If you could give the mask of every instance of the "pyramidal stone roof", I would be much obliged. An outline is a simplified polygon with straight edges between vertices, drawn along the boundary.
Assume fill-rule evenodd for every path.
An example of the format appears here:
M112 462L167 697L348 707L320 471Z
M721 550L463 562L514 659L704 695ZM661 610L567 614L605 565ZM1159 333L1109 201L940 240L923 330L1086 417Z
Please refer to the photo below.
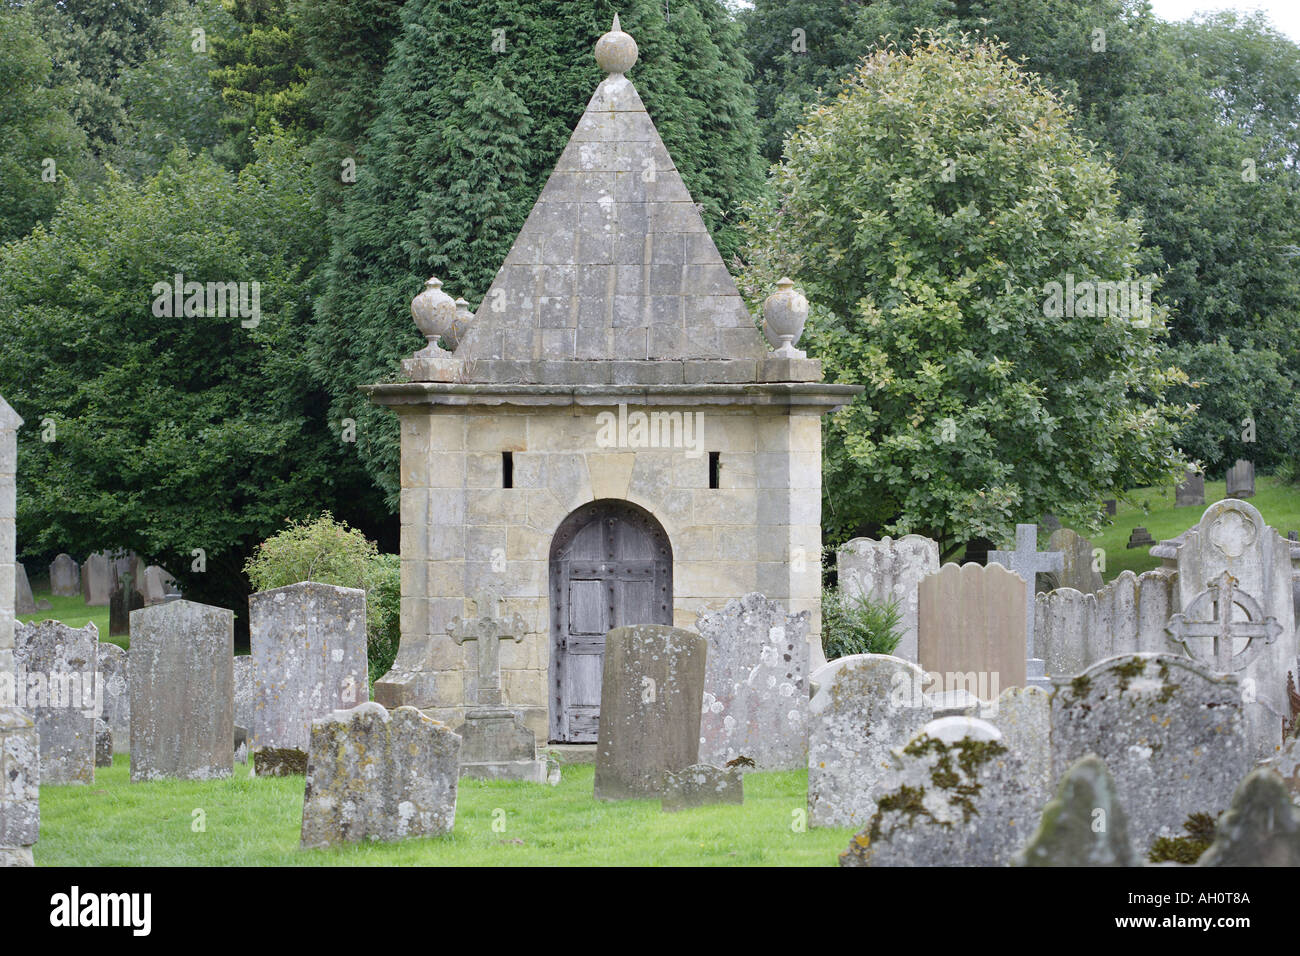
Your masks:
M624 73L636 60L636 45L615 20L614 28L597 42L596 59L609 75L600 84L454 354L464 364L459 379L470 383L645 384L757 382L769 353L697 209L634 86Z
M23 421L2 396L0 396L0 431L15 431L23 425Z

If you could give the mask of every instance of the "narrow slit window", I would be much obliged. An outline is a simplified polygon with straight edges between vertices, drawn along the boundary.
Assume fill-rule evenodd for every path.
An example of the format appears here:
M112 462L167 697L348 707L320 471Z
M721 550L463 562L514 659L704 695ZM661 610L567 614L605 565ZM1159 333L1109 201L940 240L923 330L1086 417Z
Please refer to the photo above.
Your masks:
M513 488L513 459L512 452L502 452L502 487L508 489Z
M715 451L709 453L709 489L719 489L720 457L720 452Z

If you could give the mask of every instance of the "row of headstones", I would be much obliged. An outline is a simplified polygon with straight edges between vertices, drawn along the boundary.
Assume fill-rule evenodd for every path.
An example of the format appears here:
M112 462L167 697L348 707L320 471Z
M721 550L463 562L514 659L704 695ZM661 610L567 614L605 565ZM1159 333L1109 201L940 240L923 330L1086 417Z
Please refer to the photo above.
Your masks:
M1254 766L1245 737L1241 684L1234 676L1208 673L1180 656L1140 653L1104 660L1073 679L1056 679L1051 693L1035 687L1007 690L995 702L940 700L924 692L931 678L913 664L885 655L862 655L831 662L812 676L808 795L810 825L859 827L841 862L878 865L1005 865L1025 845L1053 787L1081 757L1096 756L1111 770L1116 798L1128 809L1127 836L1144 858L1159 841L1182 838L1184 825L1201 813L1212 819L1229 809L1238 784ZM1291 789L1288 799L1300 805L1300 743L1292 737L1267 765Z
M1255 493L1255 471L1253 462L1239 458L1227 471L1225 476L1226 498L1243 499L1253 497ZM1205 506L1204 474L1193 468L1188 468L1184 480L1175 487L1175 503L1176 507L1189 506Z
M129 553L114 557L108 552L99 552L89 556L82 567L66 553L59 554L49 567L51 593L56 596L75 596L80 594L87 606L108 606L122 616L139 607L150 606L178 598L181 594L174 578L159 566L146 566L141 558ZM15 614L26 615L49 609L48 605L42 608L35 600L27 573L21 562L15 562ZM110 628L110 634L128 633L124 618L120 630ZM116 608L114 599L120 591L121 610Z

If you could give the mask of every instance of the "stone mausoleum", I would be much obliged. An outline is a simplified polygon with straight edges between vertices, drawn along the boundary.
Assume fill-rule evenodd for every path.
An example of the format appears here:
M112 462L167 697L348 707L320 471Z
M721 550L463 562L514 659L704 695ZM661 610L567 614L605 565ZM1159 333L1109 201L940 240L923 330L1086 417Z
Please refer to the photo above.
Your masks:
M518 614L524 633L500 644L501 703L517 710L541 741L595 742L605 635L613 627L646 622L693 627L698 613L755 590L812 614L813 661L819 662L821 416L853 399L858 386L823 384L820 364L794 349L807 304L784 279L765 307L770 350L741 297L633 84L625 75L637 58L636 42L616 22L596 45L596 60L608 76L600 83L492 285L473 316L432 278L411 307L430 345L403 363L409 382L368 386L369 397L399 415L401 435L401 649L392 671L376 685L376 699L388 706L411 704L456 727L479 697L475 647L454 641L449 625L457 617Z

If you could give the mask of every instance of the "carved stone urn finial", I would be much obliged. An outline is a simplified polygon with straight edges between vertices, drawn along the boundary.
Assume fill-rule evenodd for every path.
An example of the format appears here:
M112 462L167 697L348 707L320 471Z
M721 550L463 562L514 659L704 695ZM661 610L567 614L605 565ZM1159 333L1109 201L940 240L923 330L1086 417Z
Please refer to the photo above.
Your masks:
M777 282L777 290L764 301L764 334L775 350L775 355L785 358L806 358L806 352L794 348L804 329L808 311L808 301L803 295L794 289L792 280L785 276Z
M431 277L425 284L424 289L414 297L411 303L411 310L414 321L425 336L429 345L421 353L429 356L447 355L445 351L439 344L440 337L447 336L452 330L456 317L456 304L448 294L442 291L442 282L436 277Z

